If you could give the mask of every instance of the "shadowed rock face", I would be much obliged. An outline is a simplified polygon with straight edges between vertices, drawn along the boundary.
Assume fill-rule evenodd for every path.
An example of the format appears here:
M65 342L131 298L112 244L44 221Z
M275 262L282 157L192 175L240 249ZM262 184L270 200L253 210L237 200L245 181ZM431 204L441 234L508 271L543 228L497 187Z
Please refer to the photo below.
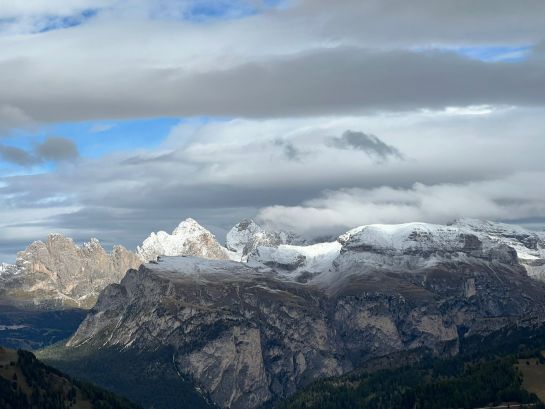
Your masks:
M127 273L121 283L108 286L101 294L97 303L65 348L67 352L84 346L96 352L103 348L146 351L168 347L175 351L169 364L174 366L180 374L193 380L217 405L227 408L254 408L267 401L273 401L291 394L299 387L319 377L343 374L369 359L398 351L424 347L443 353L456 353L460 336L484 335L524 318L543 317L545 310L545 284L529 278L511 247L448 229L444 231L420 226L385 235L375 230L358 229L342 237L340 246L308 247L304 263L298 263L296 268L275 269L256 260L249 264L220 260L207 260L191 257L167 257L155 264L148 264ZM306 273L305 265L314 268L311 278L303 283L298 278ZM267 254L283 260L285 255Z
M100 291L110 284L119 282L130 268L136 268L141 264L141 260L133 253L120 246L115 246L111 253L107 253L95 238L81 246L77 246L72 239L56 234L51 234L46 242L38 241L33 243L25 250L18 253L16 264L9 275L3 278L2 286L6 295L11 298L36 305L59 306L89 308L93 306Z

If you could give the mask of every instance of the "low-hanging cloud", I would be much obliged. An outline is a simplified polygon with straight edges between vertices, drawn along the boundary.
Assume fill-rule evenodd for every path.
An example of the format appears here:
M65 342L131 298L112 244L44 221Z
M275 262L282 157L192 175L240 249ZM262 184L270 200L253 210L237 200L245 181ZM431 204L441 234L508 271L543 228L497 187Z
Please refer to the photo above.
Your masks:
M340 149L351 149L360 150L371 156L381 160L385 160L393 157L402 159L403 157L399 150L393 146L387 144L374 135L348 130L343 133L341 137L335 137L330 139L329 142L333 147Z
M272 206L261 209L257 218L265 223L312 236L336 233L361 225L380 223L399 223L419 221L437 223L446 223L459 218L480 218L500 220L517 220L532 219L545 220L545 172L528 172L514 174L501 179L458 184L446 184L428 185L417 183L407 189L394 188L385 186L373 189L350 188L323 192L321 196L308 200L297 206Z

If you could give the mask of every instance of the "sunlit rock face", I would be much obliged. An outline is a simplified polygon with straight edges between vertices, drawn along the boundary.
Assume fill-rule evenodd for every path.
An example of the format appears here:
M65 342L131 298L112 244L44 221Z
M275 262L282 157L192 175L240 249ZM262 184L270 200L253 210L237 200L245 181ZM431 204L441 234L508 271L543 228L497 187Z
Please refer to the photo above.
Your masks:
M337 241L306 246L275 243L271 246L254 246L247 254L247 262L191 257L163 257L129 272L121 282L107 287L76 333L68 342L65 351L86 349L95 354L106 348L127 351L153 351L168 347L169 359L164 365L172 365L222 408L250 409L292 394L297 388L317 378L347 373L368 359L400 351L424 347L436 352L456 354L461 337L486 334L513 323L523 323L523 318L545 316L545 284L529 276L517 250L507 242L468 226L446 226L411 223L396 226L381 225L361 226L339 237ZM228 239L227 244L231 251L239 251L258 228L237 227L243 233Z
M107 285L121 281L127 270L138 267L142 261L138 256L121 246L115 246L110 254L105 251L98 240L93 239L89 242L79 246L71 239L59 234L50 234L46 242L38 241L34 242L23 251L18 253L16 262L2 278L2 286L4 295L13 300L40 306L92 308L98 295Z

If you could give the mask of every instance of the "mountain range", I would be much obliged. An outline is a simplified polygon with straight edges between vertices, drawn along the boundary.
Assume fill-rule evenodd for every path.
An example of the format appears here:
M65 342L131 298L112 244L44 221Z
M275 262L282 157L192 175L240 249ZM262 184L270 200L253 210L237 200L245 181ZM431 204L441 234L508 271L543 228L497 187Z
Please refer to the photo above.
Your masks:
M2 265L0 280L3 300L40 310L69 310L75 307L89 309L85 318L66 342L40 352L45 360L71 374L105 385L145 406L172 408L182 389L193 407L216 406L224 408L252 409L279 401L318 378L343 375L378 357L423 349L440 356L457 355L464 338L485 336L512 325L537 325L545 318L545 234L505 224L474 220L460 220L448 225L417 223L359 226L331 241L312 244L295 234L267 228L245 219L228 231L225 246L193 219L186 219L170 234L163 232L151 233L134 254L118 245L108 254L95 238L79 247L70 239L54 233L46 242L35 242L17 255L16 265ZM105 358L113 365L118 357L134 359L135 371L145 375L145 384L123 382L117 369L103 369ZM144 391L161 382L172 386L161 400L148 401ZM11 322L11 331L19 324Z
M70 373L110 387L145 406L175 407L181 389L189 397L184 407L213 407L251 409L279 401L316 379L346 374L376 358L425 349L438 356L456 355L465 339L488 336L511 326L541 325L545 316L545 234L510 225L474 220L460 220L446 226L420 223L359 226L329 242L309 244L294 234L266 229L247 219L232 228L223 247L210 232L189 218L169 234L164 232L152 233L137 250L140 268L130 268L120 281L106 285L76 332L66 343L41 352L46 361ZM145 383L133 378L130 384L111 380L123 377L123 366L129 358ZM173 386L157 404L157 395L151 403L146 397L154 393L148 388L162 383ZM101 364L106 358L114 367L108 376Z

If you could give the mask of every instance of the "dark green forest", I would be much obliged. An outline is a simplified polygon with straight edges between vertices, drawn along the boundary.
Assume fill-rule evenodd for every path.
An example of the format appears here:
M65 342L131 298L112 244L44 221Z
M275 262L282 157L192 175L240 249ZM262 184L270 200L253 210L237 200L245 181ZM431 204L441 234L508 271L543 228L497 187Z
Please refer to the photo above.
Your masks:
M138 407L127 400L88 383L75 380L68 377L59 371L42 363L30 352L22 350L17 350L17 361L12 361L2 366L0 381L0 409L74 409L82 407L91 407L95 409L138 409Z

